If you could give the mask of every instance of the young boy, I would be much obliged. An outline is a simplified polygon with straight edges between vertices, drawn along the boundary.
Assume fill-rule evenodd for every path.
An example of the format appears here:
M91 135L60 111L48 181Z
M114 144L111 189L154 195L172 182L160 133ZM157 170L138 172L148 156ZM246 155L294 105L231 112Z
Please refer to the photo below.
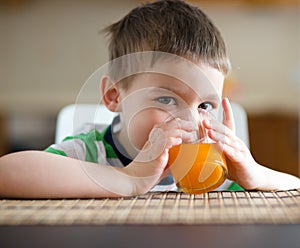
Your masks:
M230 69L230 65L223 40L218 30L201 10L196 7L180 1L169 0L146 4L134 9L122 19L106 29L110 37L109 51L111 60L109 71L101 80L102 101L109 110L119 113L111 125L100 131L96 129L67 138L62 143L53 145L44 151L27 151L7 155L0 158L0 197L65 198L72 197L113 197L138 195L146 193L159 183L169 189L174 185L166 168L168 161L168 152L171 147L189 141L194 128L190 122L180 119L166 120L173 113L185 109L196 111L201 108L208 112L213 112L222 104L224 113L223 123L212 120L203 122L209 136L223 150L228 162L228 178L232 180L245 189L275 190L282 189L300 188L300 179L293 176L275 171L258 164L253 158L247 147L234 133L234 122L232 112L228 98L220 101L224 77Z

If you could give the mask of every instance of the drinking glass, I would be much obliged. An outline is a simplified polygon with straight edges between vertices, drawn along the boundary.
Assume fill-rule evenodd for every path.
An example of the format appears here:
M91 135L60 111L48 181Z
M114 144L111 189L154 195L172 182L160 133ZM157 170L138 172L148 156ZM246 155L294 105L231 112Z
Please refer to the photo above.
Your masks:
M184 141L181 145L173 146L169 151L168 169L169 167L178 189L186 193L195 194L208 192L216 188L222 184L226 178L228 173L225 156L215 143L209 138L203 124L203 120L208 119L213 119L213 115L205 110L200 110L196 113L189 110L185 110L172 114L167 121L169 121L174 118L178 118L192 122L195 126L195 132L194 130L189 141Z

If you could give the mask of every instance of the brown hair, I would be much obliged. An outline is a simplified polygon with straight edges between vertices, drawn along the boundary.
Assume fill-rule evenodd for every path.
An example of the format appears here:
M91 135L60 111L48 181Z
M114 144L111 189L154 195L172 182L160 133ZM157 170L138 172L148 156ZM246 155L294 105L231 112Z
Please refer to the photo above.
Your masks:
M155 2L144 4L131 10L128 14L119 21L109 26L104 30L109 37L109 58L111 61L122 56L136 52L151 51L157 51L169 53L184 57L194 62L203 62L217 69L225 75L230 71L230 64L223 39L219 31L208 17L196 6L177 0L163 0Z

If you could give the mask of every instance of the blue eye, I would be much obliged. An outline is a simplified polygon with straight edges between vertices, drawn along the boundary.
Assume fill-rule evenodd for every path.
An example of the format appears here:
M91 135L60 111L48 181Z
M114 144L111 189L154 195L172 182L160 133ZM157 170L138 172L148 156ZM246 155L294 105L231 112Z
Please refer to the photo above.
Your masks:
M176 99L172 97L164 96L162 97L158 97L156 100L160 103L166 105L176 105L177 103Z
M207 110L205 111L210 111L214 109L214 105L212 103L208 102L204 102L202 103L197 107L200 109Z

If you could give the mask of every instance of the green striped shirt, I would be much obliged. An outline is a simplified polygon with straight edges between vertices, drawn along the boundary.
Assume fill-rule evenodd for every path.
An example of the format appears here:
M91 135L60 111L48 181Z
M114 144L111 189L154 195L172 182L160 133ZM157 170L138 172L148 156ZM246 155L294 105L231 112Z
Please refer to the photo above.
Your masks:
M121 161L117 155L117 153L109 142L105 139L105 135L108 130L111 126L95 125L93 124L92 126L87 124L85 128L82 129L85 131L75 135L67 137L59 144L53 144L44 151L84 161L113 166L120 167L126 166ZM227 179L217 190L232 190L237 191L244 190L239 185ZM172 180L166 181L160 184L163 185L158 185L152 190L177 190Z

